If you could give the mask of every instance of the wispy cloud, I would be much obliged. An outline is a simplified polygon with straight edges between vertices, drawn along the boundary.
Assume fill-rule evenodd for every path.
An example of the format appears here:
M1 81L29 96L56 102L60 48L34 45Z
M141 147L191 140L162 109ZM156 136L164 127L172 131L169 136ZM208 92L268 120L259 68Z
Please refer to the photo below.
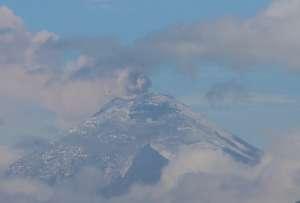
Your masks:
M264 105L280 105L295 104L299 104L299 100L290 96L285 95L265 93L255 92L249 92L248 91L246 95L240 95L238 92L236 95L231 92L228 94L222 93L222 96L214 96L214 98L211 98L211 96L203 95L197 95L185 96L181 97L181 100L190 105L195 106L205 106L209 105L213 107L226 107L226 108L235 106L244 105L257 105L255 106Z
M35 33L29 32L20 17L16 16L8 7L0 7L0 30L6 30L6 32L0 32L0 39L1 43L0 48L0 96L5 97L9 97L33 102L39 104L56 113L61 124L73 124L84 117L98 110L98 108L113 97L119 96L144 90L145 92L150 83L147 78L142 74L124 66L111 60L111 56L116 54L115 50L121 50L123 46L113 40L107 42L106 38L93 40L88 39L62 40L54 33L43 31ZM65 60L64 55L77 48L85 53L75 57L75 59ZM101 48L103 51L96 61L94 53L101 52Z
M278 104L276 105L285 104L290 104L297 103L296 99L286 95L275 94L265 93L254 92L250 90L241 82L235 80L227 81L215 84L207 91L203 98L205 100L214 106L221 106L243 104L262 104L260 105L269 104Z
M181 69L188 72L205 64L217 64L242 69L265 64L273 64L296 69L300 68L299 53L300 55L299 24L300 3L296 0L274 0L269 6L256 15L245 20L234 18L221 19L213 22L202 22L190 24L172 26L136 41L126 46L116 39L105 37L98 37L90 38L86 37L62 39L57 34L46 31L34 33L27 30L21 18L17 16L7 7L0 7L0 63L1 75L0 96L14 97L31 100L41 104L57 114L60 119L67 123L78 120L96 110L111 97L127 94L129 89L133 90L132 85L151 84L141 78L167 64L172 64ZM231 94L231 100L241 100L246 95L239 95L243 90L232 86L226 89L226 95L212 93L206 96L211 98L228 99L228 94ZM270 100L278 102L287 102L287 98L263 97L259 95L249 95L247 100L259 102ZM127 83L122 79L126 70L130 74L142 76L140 77L130 76L124 78L135 79L138 81ZM65 57L71 53L80 53L75 57ZM109 4L109 1L104 1L104 4ZM125 84L132 87L124 87Z
M194 23L189 25L180 25L169 28L162 32L158 32L140 44L149 50L153 50L152 54L160 54L160 56L168 58L182 64L196 62L219 64L241 69L264 64L280 65L296 69L300 68L300 62L298 57L299 53L300 42L297 36L299 35L299 15L300 5L298 0L274 0L267 8L259 12L256 16L243 20L236 18L227 18L211 22Z
M220 104L241 103L247 101L250 97L249 92L245 86L241 83L234 80L230 81L228 81L221 83L216 84L211 87L205 95L205 97L208 101L214 105Z

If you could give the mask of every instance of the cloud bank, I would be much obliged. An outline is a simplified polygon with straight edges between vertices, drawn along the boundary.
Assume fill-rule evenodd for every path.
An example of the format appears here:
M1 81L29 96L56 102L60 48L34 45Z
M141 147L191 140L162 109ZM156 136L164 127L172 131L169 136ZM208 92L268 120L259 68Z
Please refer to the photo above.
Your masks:
M286 134L281 134L269 147L261 163L253 167L240 164L232 160L221 152L207 149L191 148L187 148L183 147L179 155L175 157L163 171L161 181L155 185L150 186L140 185L133 186L128 194L123 196L107 199L101 198L97 189L102 180L101 172L97 169L89 168L83 169L79 175L70 181L53 187L44 184L33 180L19 179L9 179L3 175L8 162L12 163L15 158L8 160L3 156L0 157L0 165L2 169L0 183L0 197L2 201L17 203L81 203L85 202L112 203L122 202L127 203L149 202L168 203L180 203L184 201L189 203L204 202L258 203L270 203L295 202L300 199L300 168L299 151L300 145L299 132L286 132ZM6 153L15 154L14 149L8 149Z

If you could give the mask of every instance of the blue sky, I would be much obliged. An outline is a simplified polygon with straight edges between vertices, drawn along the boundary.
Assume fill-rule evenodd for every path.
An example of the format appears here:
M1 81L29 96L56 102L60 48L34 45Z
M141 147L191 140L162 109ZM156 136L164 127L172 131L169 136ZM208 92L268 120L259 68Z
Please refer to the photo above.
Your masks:
M156 69L148 74L153 84L151 90L173 95L202 113L210 119L226 129L259 146L263 146L268 138L265 134L270 130L278 128L282 129L297 128L300 118L299 70L292 67L283 59L281 64L264 63L264 59L259 59L254 68L247 68L247 63L239 63L246 68L229 67L236 65L232 58L229 63L211 64L196 64L197 68L192 71L179 70L171 64L160 64L161 68ZM270 4L271 0L255 0L251 1L229 0L213 0L209 1L199 0L176 1L172 0L155 0L151 1L141 0L63 0L29 0L25 1L13 0L5 0L0 3L13 11L16 15L21 17L29 32L36 33L45 30L55 33L63 39L79 37L94 37L103 36L116 38L124 44L131 44L138 40L142 40L153 33L163 33L166 28L183 24L188 25L201 22L208 23L232 17L242 21L254 18ZM30 116L25 124L19 119L22 118L16 114L16 126L6 125L0 127L0 133L5 135L2 142L8 142L16 137L45 133L50 134L56 133L54 122L59 114L43 107L39 104L32 102L8 102L11 100L4 97L3 102L8 115L13 110ZM208 92L216 85L225 83L229 87L219 95L224 102L213 104L206 98ZM242 60L243 56L235 55Z
M26 1L10 0L5 0L1 3L8 6L18 15L22 16L26 24L31 30L38 31L45 29L59 34L63 36L86 35L92 36L99 35L113 35L124 40L134 40L154 31L162 29L166 26L179 23L188 23L201 20L211 20L226 16L239 16L243 18L253 15L259 9L266 6L270 0L256 0L244 2L237 0L213 0L209 1L201 0L174 1L170 0L161 1L157 0L150 1L144 0L57 0L48 1L30 0Z

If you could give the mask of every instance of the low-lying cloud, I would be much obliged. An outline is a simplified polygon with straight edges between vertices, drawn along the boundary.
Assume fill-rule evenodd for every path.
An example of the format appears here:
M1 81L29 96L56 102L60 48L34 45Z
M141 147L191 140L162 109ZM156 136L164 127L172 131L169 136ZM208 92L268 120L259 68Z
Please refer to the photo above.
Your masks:
M269 146L260 164L256 166L246 166L232 160L221 152L208 149L200 149L196 147L182 148L181 152L170 163L163 171L161 181L155 185L150 186L142 185L133 186L128 194L123 196L107 199L100 197L97 189L103 180L101 175L102 173L98 169L86 168L76 177L71 182L67 182L54 187L49 186L32 180L20 179L13 179L5 178L2 174L0 184L0 196L1 200L8 200L5 202L24 203L74 203L93 202L108 203L127 202L133 203L137 202L180 203L184 201L189 203L204 202L258 203L276 203L289 202L293 203L300 199L300 164L299 156L300 138L298 132L289 132L289 134L281 134L272 145ZM8 162L1 155L1 161Z

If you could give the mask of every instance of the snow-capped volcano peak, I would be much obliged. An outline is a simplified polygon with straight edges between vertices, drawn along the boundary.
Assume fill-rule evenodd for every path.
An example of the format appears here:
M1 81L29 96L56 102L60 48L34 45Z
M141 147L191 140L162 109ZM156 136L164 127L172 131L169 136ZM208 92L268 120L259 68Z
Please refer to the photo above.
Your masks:
M143 164L146 164L148 159L158 161L157 166L153 170L160 170L168 161L175 157L182 146L192 147L209 148L213 150L220 150L235 160L239 161L246 164L255 164L259 160L261 152L240 139L210 123L199 114L194 112L187 106L170 96L152 93L140 94L133 97L116 98L107 104L98 112L78 126L70 130L66 136L56 142L49 148L27 156L21 159L10 167L9 174L36 178L51 183L55 183L70 177L75 176L84 166L91 166L103 171L106 188L104 188L105 193L119 193L115 191L110 191L110 186L117 183L125 188L135 181L150 181L158 178L156 177L149 178L144 172L139 178L129 176L140 172L131 170L141 170ZM153 174L159 175L159 172Z

